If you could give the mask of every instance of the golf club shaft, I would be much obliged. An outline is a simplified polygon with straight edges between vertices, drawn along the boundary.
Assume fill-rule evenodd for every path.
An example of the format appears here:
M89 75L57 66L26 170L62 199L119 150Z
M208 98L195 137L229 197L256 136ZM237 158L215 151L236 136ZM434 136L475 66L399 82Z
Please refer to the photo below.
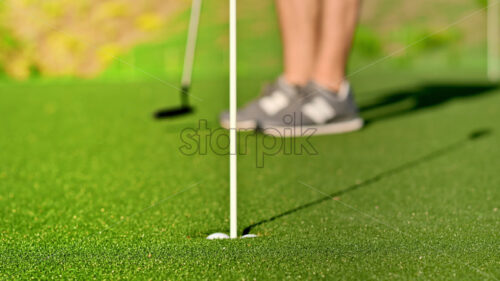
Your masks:
M196 46L198 30L200 18L202 4L202 0L193 0L192 4L189 27L188 31L188 35L185 53L183 71L181 84L182 86L183 93L187 95L186 91L188 91L191 84L192 75Z
M237 38L237 33L236 29L237 25L236 8L236 0L230 0L230 238L237 238L237 153L236 149L237 145L236 140L236 129L237 95Z

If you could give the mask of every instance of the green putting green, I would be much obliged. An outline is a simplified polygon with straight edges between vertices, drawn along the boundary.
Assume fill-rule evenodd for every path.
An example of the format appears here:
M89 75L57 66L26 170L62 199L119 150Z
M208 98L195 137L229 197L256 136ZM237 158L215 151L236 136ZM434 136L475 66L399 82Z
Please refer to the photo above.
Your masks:
M210 128L218 128L215 115L226 106L227 87L224 79L199 80L192 93L202 99L194 102L197 114L174 120L154 120L150 115L169 98L161 94L171 91L164 84L153 82L121 84L98 82L1 84L0 89L1 134L0 189L0 270L2 278L34 278L159 279L280 279L287 278L384 279L492 279L499 276L499 188L498 167L500 158L498 113L499 89L478 79L455 78L427 79L416 74L387 73L373 70L353 78L368 126L362 131L344 135L310 138L317 155L287 155L284 151L264 158L264 168L256 167L257 153L262 150L263 136L249 137L247 154L239 157L239 231L259 234L257 240L207 241L203 237L217 231L228 231L228 157L209 151L204 155L183 155L179 149L183 144L180 135L183 128L196 128L199 119L206 119ZM248 101L265 79L241 78L240 102Z
M36 80L23 83L0 81L0 279L191 279L267 280L300 279L359 280L495 280L500 278L500 178L497 173L500 162L500 87L487 83L478 65L485 62L472 59L452 70L436 67L447 64L440 60L419 58L411 68L385 61L355 73L375 60L361 60L355 52L351 65L352 79L367 127L357 133L309 138L315 153L270 150L273 139L245 132L246 152L239 156L239 233L258 234L256 239L213 241L204 239L209 233L229 231L229 208L228 157L223 149L183 153L182 130L197 128L201 119L211 129L218 129L217 114L228 107L227 47L227 13L212 2L204 13L192 95L195 114L172 120L156 120L151 116L157 109L178 104L177 84L179 69L167 69L167 78L155 69L162 52L151 52L148 46L137 49L135 61L149 76L138 70L139 78L123 80L113 74L118 65L96 81ZM272 79L279 71L279 39L271 6L265 1L246 2L240 24L240 54L239 105L257 95L263 83ZM180 65L185 35L181 30L162 46L174 65Z

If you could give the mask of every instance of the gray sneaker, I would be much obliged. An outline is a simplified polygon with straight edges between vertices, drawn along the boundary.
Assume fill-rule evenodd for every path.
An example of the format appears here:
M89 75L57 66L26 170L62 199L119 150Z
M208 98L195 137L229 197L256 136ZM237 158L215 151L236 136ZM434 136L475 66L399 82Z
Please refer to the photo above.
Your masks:
M253 130L259 128L263 120L271 119L278 115L292 105L299 95L299 89L296 87L290 84L282 77L280 77L273 83L265 87L259 97L237 111L237 129L242 130ZM220 124L223 128L230 129L229 112L222 112L219 118Z
M300 97L294 105L289 107L272 118L266 119L262 125L263 133L276 136L294 137L310 135L339 134L358 130L362 128L364 123L357 108L351 88L348 82L343 82L338 93L334 93L311 81L308 85L301 89Z

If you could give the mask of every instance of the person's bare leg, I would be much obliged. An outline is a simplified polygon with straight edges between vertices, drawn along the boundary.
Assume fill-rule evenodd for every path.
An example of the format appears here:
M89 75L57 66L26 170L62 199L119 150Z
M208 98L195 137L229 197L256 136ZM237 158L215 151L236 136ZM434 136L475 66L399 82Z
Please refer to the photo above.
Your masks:
M333 91L338 91L340 85L345 78L345 71L359 12L359 0L321 0L321 26L318 51L315 62L312 78L315 82Z
M318 9L320 0L277 0L277 5L281 29L283 45L284 61L284 74L287 81L292 84L299 85L304 85L310 80L317 51L318 19L319 13Z

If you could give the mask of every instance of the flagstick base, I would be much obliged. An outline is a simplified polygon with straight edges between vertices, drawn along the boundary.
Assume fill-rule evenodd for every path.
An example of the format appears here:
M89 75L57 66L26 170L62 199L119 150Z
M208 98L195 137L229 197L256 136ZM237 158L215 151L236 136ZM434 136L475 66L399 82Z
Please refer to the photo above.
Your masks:
M230 236L224 233L214 233L210 235L205 239L212 240L216 240L229 239L233 239L235 238L230 238ZM240 239L253 238L257 238L258 236L254 234L247 234L242 236L241 235Z

